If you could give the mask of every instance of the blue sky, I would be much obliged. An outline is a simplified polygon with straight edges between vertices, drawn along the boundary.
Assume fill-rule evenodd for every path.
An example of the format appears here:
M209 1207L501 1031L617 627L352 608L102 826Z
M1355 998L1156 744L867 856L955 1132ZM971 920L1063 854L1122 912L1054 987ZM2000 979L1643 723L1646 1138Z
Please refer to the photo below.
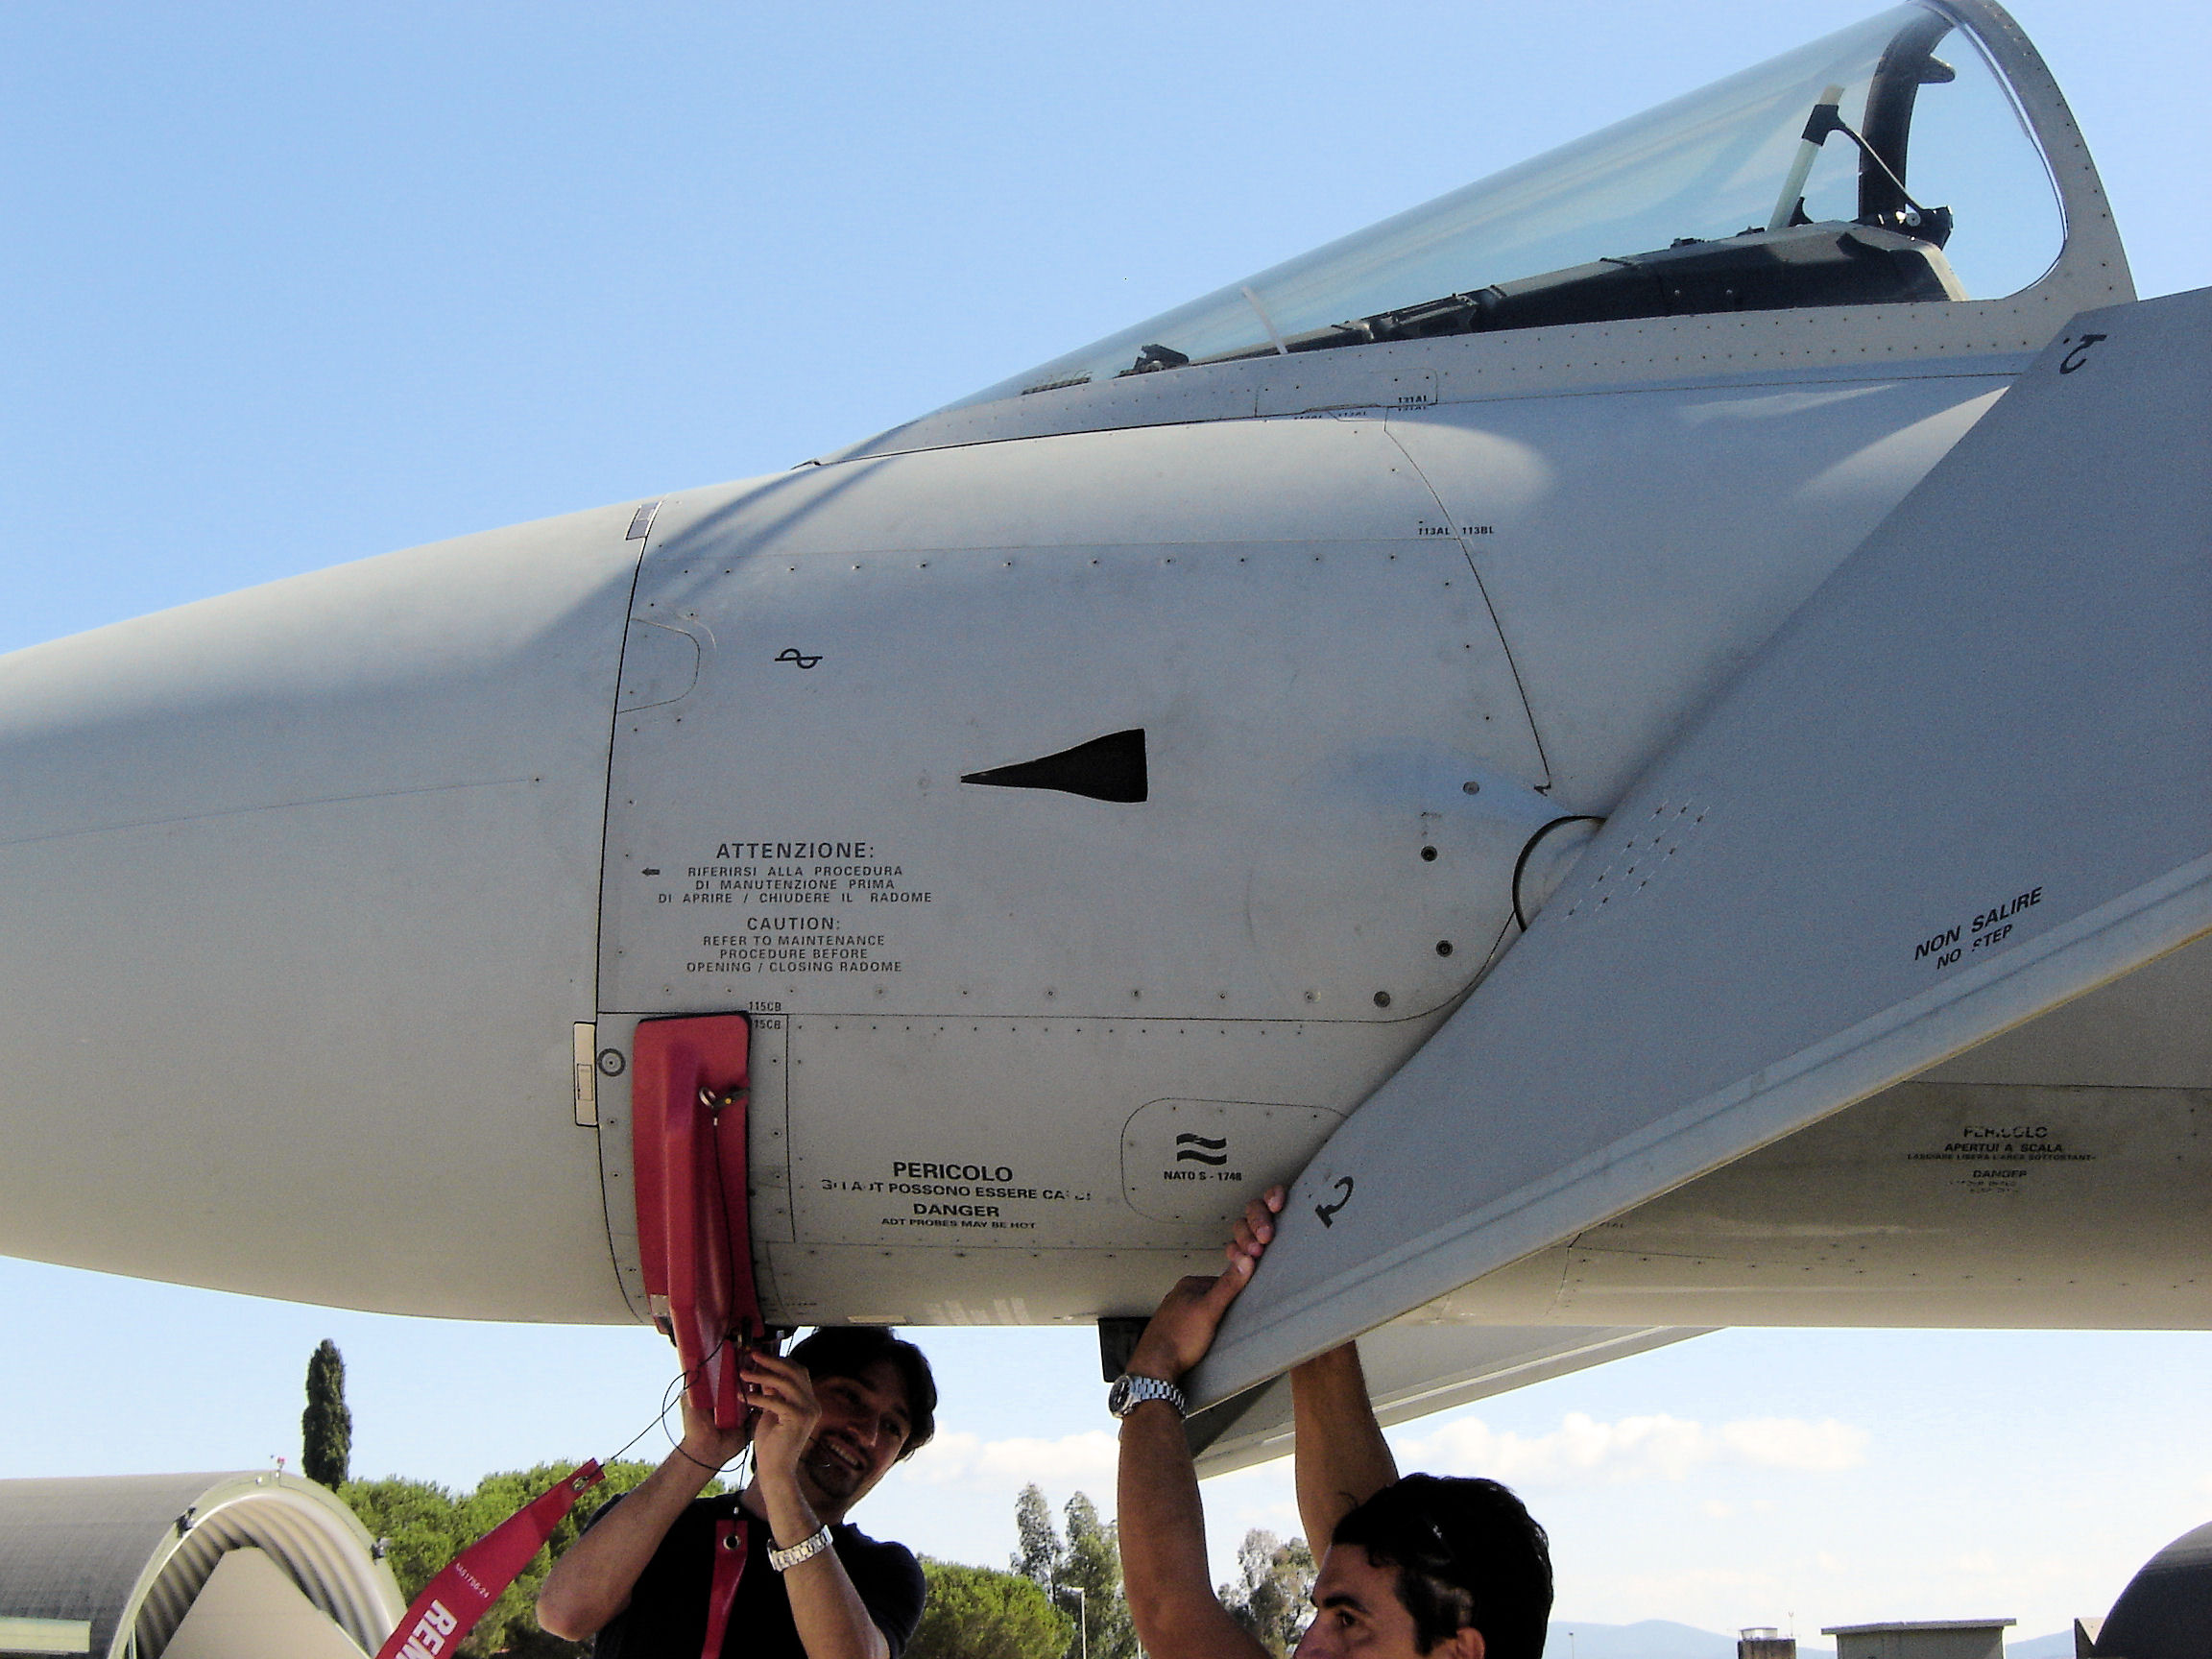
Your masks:
M0 650L398 545L791 465L1865 13L1862 2L1628 4L1182 4L1098 8L388 6L0 7ZM2212 1508L2200 1334L1730 1333L1537 1387L1407 1430L1408 1449L1432 1465L1505 1473L1555 1527L1565 1615L1733 1624L2012 1614L2032 1633L2106 1606L2134 1564ZM319 1310L0 1262L0 1477L257 1465L296 1448L300 1380L315 1340L336 1336L350 1363L361 1468L469 1483L484 1470L615 1447L652 1415L670 1359L650 1333L456 1326ZM2146 295L2212 280L2200 130L2212 21L2201 7L2024 0L2017 12L2066 87L2101 164ZM1011 1548L1011 1498L1024 1478L1108 1497L1110 1454L1090 1344L1066 1333L953 1333L933 1340L948 1377L945 1442L875 1500L873 1525L928 1551L988 1562ZM1215 1483L1216 1545L1256 1525L1293 1528L1281 1467Z

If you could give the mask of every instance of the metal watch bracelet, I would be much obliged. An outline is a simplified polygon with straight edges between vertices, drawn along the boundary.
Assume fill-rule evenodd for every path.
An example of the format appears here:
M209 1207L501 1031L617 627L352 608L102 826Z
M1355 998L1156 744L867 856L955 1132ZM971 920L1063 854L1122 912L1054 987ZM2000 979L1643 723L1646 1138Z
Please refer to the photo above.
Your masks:
M1116 1418L1125 1417L1138 1406L1152 1400L1162 1400L1171 1405L1180 1416L1188 1416L1188 1405L1183 1392L1174 1383L1151 1377L1136 1376L1126 1372L1113 1383L1108 1396L1108 1408Z
M781 1574L829 1549L831 1543L830 1527L825 1524L816 1532L788 1549L771 1548L768 1551L768 1562L774 1570Z

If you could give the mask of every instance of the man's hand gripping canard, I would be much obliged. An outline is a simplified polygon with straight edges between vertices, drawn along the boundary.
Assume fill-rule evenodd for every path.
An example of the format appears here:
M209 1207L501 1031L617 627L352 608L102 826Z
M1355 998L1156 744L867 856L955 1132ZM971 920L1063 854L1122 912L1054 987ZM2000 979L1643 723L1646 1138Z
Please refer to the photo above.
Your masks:
M1225 1249L1226 1269L1215 1277L1192 1276L1180 1279L1161 1303L1127 1362L1130 1374L1174 1382L1197 1365L1209 1350L1228 1309L1242 1291L1274 1234L1274 1217L1285 1204L1285 1190L1277 1186L1248 1205Z

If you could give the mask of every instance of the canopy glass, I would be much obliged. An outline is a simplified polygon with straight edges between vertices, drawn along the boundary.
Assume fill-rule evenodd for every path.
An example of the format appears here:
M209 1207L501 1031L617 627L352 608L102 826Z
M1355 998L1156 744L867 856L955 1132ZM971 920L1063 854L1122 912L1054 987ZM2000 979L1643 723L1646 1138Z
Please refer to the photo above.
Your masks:
M1933 6L1910 3L1225 288L960 400L965 404L1214 361L1439 335L1640 317L2006 296L2030 285L2055 263L2063 242L2063 218L2048 169L2008 91L1968 31Z

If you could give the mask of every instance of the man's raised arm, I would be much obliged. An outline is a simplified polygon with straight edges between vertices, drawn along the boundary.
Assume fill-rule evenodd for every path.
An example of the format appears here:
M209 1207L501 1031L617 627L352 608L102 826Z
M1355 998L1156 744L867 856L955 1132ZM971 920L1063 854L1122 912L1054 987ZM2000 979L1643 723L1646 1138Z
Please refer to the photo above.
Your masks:
M1301 1521L1310 1549L1317 1561L1332 1540L1336 1524L1367 1499L1398 1479L1398 1470L1373 1411L1356 1343L1348 1343L1292 1368L1296 1495ZM1256 1262L1274 1238L1275 1220L1286 1198L1279 1185L1249 1204L1237 1224L1231 1251Z
M1292 1369L1295 1488L1301 1523L1316 1559L1334 1536L1336 1524L1358 1505L1398 1479L1398 1469L1373 1411L1356 1343L1349 1342Z
M586 1641L627 1607L637 1579L685 1508L750 1440L750 1426L721 1431L685 1391L683 1408L684 1439L644 1482L619 1499L554 1563L540 1592L536 1612L541 1626L550 1634L570 1641Z
M756 1480L776 1548L790 1550L814 1536L825 1521L808 1500L797 1474L801 1457L813 1441L822 1411L808 1371L789 1358L754 1351L745 1358L743 1377L760 1416L755 1440ZM808 1659L890 1659L891 1647L833 1549L824 1549L782 1573L795 1628ZM826 1518L841 1521L843 1509Z
M1266 1650L1232 1620L1213 1591L1196 1476L1180 1411L1166 1399L1150 1399L1130 1408L1121 1419L1118 1481L1118 1535L1126 1599L1142 1647L1151 1659L1265 1659ZM1216 1279L1187 1278L1179 1282L1160 1306L1128 1361L1128 1375L1174 1384L1203 1357L1229 1304L1247 1283L1258 1253L1231 1245L1229 1268Z

